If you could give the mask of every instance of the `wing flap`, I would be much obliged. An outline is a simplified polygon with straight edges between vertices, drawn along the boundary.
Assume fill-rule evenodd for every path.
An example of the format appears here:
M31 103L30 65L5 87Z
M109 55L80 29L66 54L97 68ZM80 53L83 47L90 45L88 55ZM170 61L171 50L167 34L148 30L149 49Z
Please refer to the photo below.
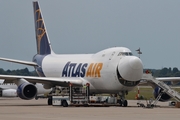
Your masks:
M0 75L0 79L4 79L4 83L11 83L15 80L20 79L24 79L28 81L28 82L35 83L49 84L55 86L55 85L62 86L68 86L70 82L71 83L74 85L78 86L82 86L83 84L83 79L81 78L63 78L47 77L38 77L26 76L22 76L6 75Z
M31 62L27 61L17 60L13 59L5 58L0 57L0 60L10 62L22 64L32 66L38 66L35 62Z
M180 83L180 77L161 77L157 78L154 78L160 81L174 81L178 82L179 81Z

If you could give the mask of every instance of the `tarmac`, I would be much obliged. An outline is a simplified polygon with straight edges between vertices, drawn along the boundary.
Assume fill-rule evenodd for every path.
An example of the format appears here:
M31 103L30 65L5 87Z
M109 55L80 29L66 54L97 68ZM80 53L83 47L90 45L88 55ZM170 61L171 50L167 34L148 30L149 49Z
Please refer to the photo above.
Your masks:
M158 102L159 107L151 108L146 108L138 107L137 104L138 100L128 100L128 107L112 107L114 106L108 107L70 107L52 106L48 106L47 103L47 99L29 100L22 100L19 98L0 98L0 120L53 120L115 120L119 119L124 120L160 120L158 119L167 120L175 120L180 118L180 108L177 108L173 106L169 106L169 102L165 102L165 103ZM142 101L143 102L146 106L146 101Z

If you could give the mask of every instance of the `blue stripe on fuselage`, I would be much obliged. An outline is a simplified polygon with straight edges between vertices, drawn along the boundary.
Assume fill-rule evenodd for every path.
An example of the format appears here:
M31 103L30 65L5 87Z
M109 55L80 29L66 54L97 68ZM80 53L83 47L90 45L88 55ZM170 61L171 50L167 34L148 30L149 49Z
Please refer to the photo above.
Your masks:
M103 66L103 63L99 62L101 63L71 63L70 61L66 63L63 69L62 73L62 77L101 77L101 70Z
M86 67L89 65L87 63L81 64L83 63L78 64L77 68L75 68L77 64L78 63L73 63L69 62L64 66L62 74L62 77L84 77L86 72Z

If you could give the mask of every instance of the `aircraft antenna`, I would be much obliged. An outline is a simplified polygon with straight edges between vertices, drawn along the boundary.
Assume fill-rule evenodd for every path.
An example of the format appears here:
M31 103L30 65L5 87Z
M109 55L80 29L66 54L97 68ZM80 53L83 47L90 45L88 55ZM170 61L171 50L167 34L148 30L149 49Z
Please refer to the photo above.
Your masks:
M136 50L138 55L139 55L139 59L140 58L140 54L142 54L141 50L140 52L140 46L139 49Z

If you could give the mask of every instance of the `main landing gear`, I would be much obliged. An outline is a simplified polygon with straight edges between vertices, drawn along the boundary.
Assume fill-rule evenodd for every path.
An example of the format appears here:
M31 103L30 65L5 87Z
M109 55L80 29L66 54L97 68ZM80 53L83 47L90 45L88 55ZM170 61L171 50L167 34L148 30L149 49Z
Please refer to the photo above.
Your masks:
M50 97L52 96L48 97L47 103L48 105L52 105L52 97Z
M128 93L128 91L123 91L119 92L120 99L119 102L120 106L127 107L128 105L128 104L127 100L125 100L125 95L129 94Z

